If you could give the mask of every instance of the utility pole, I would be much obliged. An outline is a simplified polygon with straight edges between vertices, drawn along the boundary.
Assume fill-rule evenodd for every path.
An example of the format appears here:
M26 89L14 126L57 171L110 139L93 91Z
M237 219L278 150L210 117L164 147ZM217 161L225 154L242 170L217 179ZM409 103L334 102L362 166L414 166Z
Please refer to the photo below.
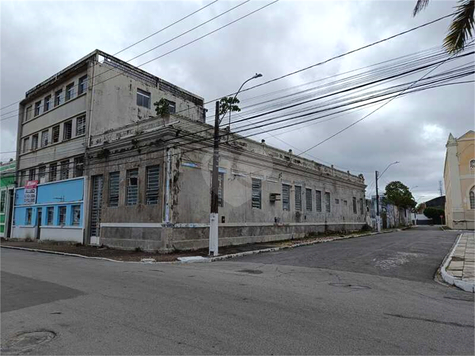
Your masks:
M380 219L380 211L379 202L378 183L378 171L375 171L375 178L376 196L376 217L377 231L380 232L381 232Z
M219 101L216 101L215 105L215 121L214 134L213 157L211 192L210 224L209 241L209 254L214 256L218 256L218 221L219 217L218 212L219 202L218 198L219 180L219 124Z

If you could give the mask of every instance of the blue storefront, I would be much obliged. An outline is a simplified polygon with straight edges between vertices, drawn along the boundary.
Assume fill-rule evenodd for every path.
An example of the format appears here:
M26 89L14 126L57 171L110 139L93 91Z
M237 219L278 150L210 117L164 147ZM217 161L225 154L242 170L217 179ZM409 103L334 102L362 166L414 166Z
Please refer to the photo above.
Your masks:
M23 239L35 239L46 240L83 242L84 232L84 177L42 184L38 184L32 198L31 191L24 187L15 189L14 213L12 237Z

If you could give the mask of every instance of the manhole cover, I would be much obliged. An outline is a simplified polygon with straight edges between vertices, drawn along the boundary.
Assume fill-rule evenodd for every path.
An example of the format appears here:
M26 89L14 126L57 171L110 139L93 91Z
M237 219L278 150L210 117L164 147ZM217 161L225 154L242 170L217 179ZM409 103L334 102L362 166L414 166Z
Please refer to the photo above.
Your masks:
M50 341L56 337L56 333L49 331L44 330L40 331L26 332L18 334L6 342L1 348L2 354L8 354L13 355L26 353L27 352L42 344L46 343Z
M365 289L371 289L370 287L366 286L359 285L355 285L344 283L329 283L329 285L336 287L346 288L353 289L358 289L356 290Z
M260 274L264 273L260 270L248 269L243 269L238 271L238 272L252 274Z

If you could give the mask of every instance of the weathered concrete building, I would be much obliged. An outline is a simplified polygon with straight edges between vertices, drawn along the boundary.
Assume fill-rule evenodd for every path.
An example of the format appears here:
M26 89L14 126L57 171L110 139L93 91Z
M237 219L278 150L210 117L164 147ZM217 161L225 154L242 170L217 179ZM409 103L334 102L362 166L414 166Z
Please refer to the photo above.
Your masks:
M445 210L446 223L450 228L457 229L475 229L475 132L472 129L457 139L450 133L446 146L446 154L444 170L444 178L446 195Z
M211 144L212 126L176 115L162 118L151 118L91 137L92 144L88 152L86 172L91 182L90 201L94 202L90 213L98 218L88 226L93 241L99 238L98 243L116 247L166 251L177 249L195 249L208 247L212 153ZM364 178L320 164L258 142L231 134L220 147L219 182L219 245L240 244L302 237L309 233L360 229L365 223Z
M162 99L166 101L170 112L179 111L181 115L187 117L191 120L204 121L203 99L166 81L103 52L98 49L89 54L28 91L20 104L18 126L17 149L17 185L22 188L27 181L37 181L42 184L82 177L84 172L85 154L88 146L91 142L90 137L126 125L146 119L155 114L153 103ZM36 217L27 221L34 222L43 220ZM24 235L21 229L16 229L20 237ZM89 191L87 179L83 189ZM15 221L24 221L25 217L21 216ZM45 217L46 211L38 209Z

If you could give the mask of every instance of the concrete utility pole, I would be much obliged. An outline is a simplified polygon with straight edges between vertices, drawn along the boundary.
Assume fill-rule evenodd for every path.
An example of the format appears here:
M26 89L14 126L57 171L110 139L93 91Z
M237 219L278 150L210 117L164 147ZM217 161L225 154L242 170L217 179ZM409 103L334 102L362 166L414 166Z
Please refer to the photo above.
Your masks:
M215 120L214 135L212 176L211 189L211 199L210 220L209 243L209 254L216 256L218 253L218 213L219 201L218 197L219 181L218 182L219 174L219 105L219 101L216 101L215 106Z
M375 171L375 178L376 194L377 214L376 213L377 231L381 233L380 214L379 209L380 211L379 203L378 184L378 179L382 177L383 175L388 169L392 165L400 163L399 161L395 161L395 162L389 164L379 176L379 171Z
M221 120L219 111L220 109L219 101L216 101L215 112L214 142L213 149L213 164L211 188L211 200L210 219L209 242L209 255L218 256L218 223L219 217L218 213L219 205L219 146L219 125L224 118L227 112L222 112L222 116ZM256 73L255 75L244 82L242 84L234 96L230 104L233 105L235 99L245 84L251 80L262 77L262 74ZM231 116L229 116L229 134L231 129ZM232 110L226 109L231 112Z
M380 221L379 202L378 183L378 171L375 171L375 178L376 196L376 217L377 231L380 232L381 230Z

